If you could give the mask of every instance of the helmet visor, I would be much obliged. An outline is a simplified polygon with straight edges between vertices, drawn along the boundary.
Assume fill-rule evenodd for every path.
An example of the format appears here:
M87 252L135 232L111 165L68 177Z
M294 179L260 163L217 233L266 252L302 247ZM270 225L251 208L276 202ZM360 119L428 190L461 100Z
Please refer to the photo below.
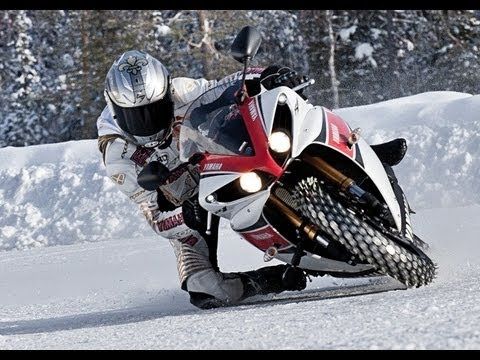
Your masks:
M164 98L152 103L137 107L128 107L130 108L120 107L111 100L115 114L115 119L122 130L133 136L148 137L161 132L167 133L173 121L173 113L174 105L169 95Z

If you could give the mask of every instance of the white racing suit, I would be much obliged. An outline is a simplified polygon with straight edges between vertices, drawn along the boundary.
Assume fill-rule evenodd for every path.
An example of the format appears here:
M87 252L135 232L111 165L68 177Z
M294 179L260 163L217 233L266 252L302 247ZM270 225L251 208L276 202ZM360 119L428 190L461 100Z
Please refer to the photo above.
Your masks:
M244 294L244 283L237 273L226 274L219 272L215 261L211 260L207 242L200 233L186 226L183 219L181 203L195 194L198 181L198 175L192 165L183 166L181 171L173 172L168 184L155 191L148 191L140 187L137 182L137 175L147 163L157 160L172 170L178 167L180 163L175 130L172 142L155 148L148 148L136 145L131 137L120 129L106 106L98 119L97 124L99 139L99 147L102 152L107 174L117 185L120 190L133 201L139 205L149 224L156 233L169 240L175 251L181 287L189 292L208 294L227 303L239 301ZM172 79L172 96L174 103L175 124L181 122L190 104L206 91L212 89L210 102L219 97L223 91L241 78L241 72L231 75L219 81L208 81L204 79L176 78ZM262 69L252 68L246 79L259 77Z

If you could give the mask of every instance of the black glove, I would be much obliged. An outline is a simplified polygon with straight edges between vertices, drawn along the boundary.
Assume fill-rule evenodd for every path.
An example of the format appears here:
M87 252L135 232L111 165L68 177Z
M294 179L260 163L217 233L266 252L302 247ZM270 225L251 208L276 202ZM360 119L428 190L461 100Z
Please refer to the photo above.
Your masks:
M196 230L203 233L206 229L207 221L207 211L201 207L197 198L194 199L190 199L183 202L182 207L182 211L184 222L190 229Z
M262 73L260 77L260 83L268 90L281 86L286 86L290 88L293 88L309 80L308 76L301 76L295 71L288 67L280 67L276 65L273 65L266 68ZM303 88L297 92L302 95Z

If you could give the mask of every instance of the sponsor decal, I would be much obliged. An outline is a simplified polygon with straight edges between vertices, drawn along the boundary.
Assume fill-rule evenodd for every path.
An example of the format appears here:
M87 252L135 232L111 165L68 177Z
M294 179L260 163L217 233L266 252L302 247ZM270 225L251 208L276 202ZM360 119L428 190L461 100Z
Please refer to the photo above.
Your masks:
M250 236L254 239L259 240L264 240L268 239L273 238L273 235L269 233L262 233L258 234L253 234Z
M216 171L221 170L221 169L223 165L222 163L208 163L204 165L203 171Z
M264 251L273 246L279 249L278 250L292 246L284 237L277 232L269 225L268 226L252 231L241 233L242 236L253 245L259 249Z
M125 181L125 174L123 173L118 173L120 174L115 174L110 177L113 181L120 185L123 185Z
M248 105L248 107L250 115L251 116L253 121L256 121L259 117L255 102L255 100L251 100Z
M152 148L147 148L139 146L137 146L137 148L130 158L133 161L138 165L142 166L146 165L146 160L156 151Z
M191 235L190 236L183 238L179 239L180 242L184 244L186 244L190 246L194 246L198 241L198 240L195 236Z
M263 72L264 68L262 67L249 67L247 71L248 74L261 74Z
M125 62L118 66L119 71L126 71L130 77L131 86L132 86L134 94L134 103L143 101L146 96L146 91L145 86L144 79L141 72L143 67L145 67L148 63L147 59L139 58L135 56L129 56Z
M119 71L125 71L129 74L134 94L134 103L143 101L146 96L146 91L143 77L141 73L142 68L148 64L147 60L142 58L138 58L135 56L129 56L125 62L118 66Z
M156 147L159 143L158 141L151 141L144 144L144 146L148 148L152 148Z
M142 66L146 66L149 62L145 59L139 59L135 56L129 56L126 61L125 63L120 64L118 68L120 72L121 71L126 71L131 74L135 75L140 71L141 71Z
M182 213L179 213L164 219L158 222L157 223L157 227L159 231L167 231L173 228L181 225L184 224L183 215Z
M327 137L326 141L327 145L331 146L341 152L353 159L355 159L356 155L356 146L349 147L348 138L351 132L349 127L344 120L334 113L328 110L325 111L326 116L327 132Z
M340 137L338 128L335 124L331 123L331 129L332 139L335 143L339 144L340 142Z
M175 237L178 238L186 237L191 234L192 230L193 229L188 228L187 229L182 231L176 232L175 233Z
M128 142L125 142L124 146L122 151L121 158L124 159L128 149Z
M132 200L134 200L139 196L144 193L145 193L146 190L144 189L140 190L139 192L135 193L129 197Z
M157 158L162 164L166 165L168 162L168 160L169 158L167 153L162 153L158 155L157 154Z
M169 174L167 180L166 178L165 184L169 184L176 181L179 178L187 171L188 171L188 164L181 164L181 165L172 170Z

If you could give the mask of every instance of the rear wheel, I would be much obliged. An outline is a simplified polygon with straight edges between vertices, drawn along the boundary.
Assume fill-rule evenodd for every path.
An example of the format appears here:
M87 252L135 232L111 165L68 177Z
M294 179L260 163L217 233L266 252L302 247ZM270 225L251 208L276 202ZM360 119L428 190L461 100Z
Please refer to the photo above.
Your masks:
M297 184L293 195L301 213L313 223L319 227L326 238L342 245L353 255L375 267L378 272L392 277L409 287L418 287L428 284L435 278L436 266L429 257L419 249L395 241L364 220L362 216L348 209L340 202L330 196L320 185L319 181L314 176L302 180Z

